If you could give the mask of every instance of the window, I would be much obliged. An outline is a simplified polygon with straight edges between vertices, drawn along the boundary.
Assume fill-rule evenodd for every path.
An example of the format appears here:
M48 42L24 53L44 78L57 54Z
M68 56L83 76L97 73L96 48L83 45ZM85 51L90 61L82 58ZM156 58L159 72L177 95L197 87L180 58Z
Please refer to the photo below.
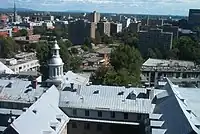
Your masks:
M115 118L115 112L111 112L111 118Z
M77 124L74 122L72 122L72 128L77 128Z
M124 113L124 119L128 119L128 113Z
M85 110L85 116L89 116L89 110Z
M98 111L98 117L102 117L102 111Z
M89 130L90 128L90 124L89 123L85 123L84 125L84 129Z
M141 120L141 114L137 114L137 120Z
M101 124L97 124L97 131L101 131L102 129L102 125Z
M77 115L77 110L75 109L73 109L73 115Z

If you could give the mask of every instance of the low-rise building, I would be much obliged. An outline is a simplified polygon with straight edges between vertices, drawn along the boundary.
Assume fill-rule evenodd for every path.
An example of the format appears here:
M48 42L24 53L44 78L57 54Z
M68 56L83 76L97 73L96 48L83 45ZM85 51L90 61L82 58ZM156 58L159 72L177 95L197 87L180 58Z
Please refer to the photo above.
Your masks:
M148 81L147 85L152 86L152 85L156 86L159 79L163 78L164 77L184 78L199 78L200 76L200 67L195 65L195 63L193 62L187 61L173 60L155 59L149 58L148 60L144 62L141 69L142 73L148 80Z
M38 70L40 65L39 62L36 57L36 53L23 53L16 55L16 57L15 58L7 59L0 59L1 62L3 63L15 73L23 72L28 71L36 71Z

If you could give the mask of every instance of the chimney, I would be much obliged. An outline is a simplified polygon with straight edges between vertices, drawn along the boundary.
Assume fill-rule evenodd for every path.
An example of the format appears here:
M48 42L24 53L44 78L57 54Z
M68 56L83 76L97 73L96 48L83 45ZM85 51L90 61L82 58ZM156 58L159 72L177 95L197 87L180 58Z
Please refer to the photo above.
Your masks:
M70 83L71 87L71 91L73 91L74 87L74 83Z
M37 80L36 79L32 81L32 86L35 90L37 86Z

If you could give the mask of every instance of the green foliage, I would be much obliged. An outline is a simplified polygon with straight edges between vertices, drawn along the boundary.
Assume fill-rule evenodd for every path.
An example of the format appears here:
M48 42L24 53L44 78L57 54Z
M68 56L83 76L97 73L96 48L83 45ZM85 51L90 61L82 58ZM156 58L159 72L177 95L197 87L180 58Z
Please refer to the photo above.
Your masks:
M110 37L106 35L105 34L102 38L102 42L106 44L113 44L113 40L112 37Z
M121 45L112 51L110 59L111 67L107 67L103 66L98 69L91 77L91 81L95 84L115 85L116 86L126 86L129 84L136 85L140 84L140 68L142 64L142 58L139 52L133 47L131 47L127 45Z
M128 30L121 32L116 34L114 37L115 40L120 41L120 42L136 48L138 47L138 35L135 33L133 33Z
M90 50L89 49L86 45L82 45L81 48L82 50L86 52Z
M49 42L41 42L37 43L36 47L37 57L39 61L40 65L40 71L42 74L44 80L46 80L48 77L48 62L47 62L50 58L51 57L50 46L48 43Z
M78 49L76 48L71 48L71 53L74 54L78 54Z
M19 50L19 45L17 44L16 43L12 38L8 37L9 38L0 37L0 47L1 45L0 53L0 57L3 58L13 58L13 57Z
M59 40L58 43L58 44L60 48L60 54L62 59L64 63L64 71L68 71L70 69L75 72L80 72L81 59L78 57L72 57L68 51L68 46L72 45L69 43L71 42ZM37 57L39 60L41 66L40 68L40 72L42 73L44 80L48 78L48 62L51 57L51 46L53 45L52 43L44 42L40 42L36 44L36 47Z
M16 33L14 33L14 36L27 36L28 34L27 30L26 29L22 29L20 30Z
M80 57L76 56L75 57L71 57L70 62L71 60L70 65L70 70L72 70L76 73L77 72L81 72L82 71L80 67L82 63L82 61Z
M170 54L169 57L176 59L185 60L194 61L198 63L200 63L200 47L198 43L199 42L197 42L193 40L189 37L185 37L184 36L180 37L177 41L175 41L173 45L173 49L171 50L169 54Z

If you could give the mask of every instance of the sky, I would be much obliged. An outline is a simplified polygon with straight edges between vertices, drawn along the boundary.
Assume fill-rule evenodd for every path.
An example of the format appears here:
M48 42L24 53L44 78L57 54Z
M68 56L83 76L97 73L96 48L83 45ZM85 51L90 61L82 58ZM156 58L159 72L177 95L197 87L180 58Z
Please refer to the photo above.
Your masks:
M200 0L15 0L18 8L27 8L36 10L47 11L67 11L71 10L92 11L104 12L115 13L122 13L141 14L150 14L171 15L182 15L187 16L189 11L189 9L194 8L200 9ZM0 0L0 8L4 8L13 7L13 0Z

